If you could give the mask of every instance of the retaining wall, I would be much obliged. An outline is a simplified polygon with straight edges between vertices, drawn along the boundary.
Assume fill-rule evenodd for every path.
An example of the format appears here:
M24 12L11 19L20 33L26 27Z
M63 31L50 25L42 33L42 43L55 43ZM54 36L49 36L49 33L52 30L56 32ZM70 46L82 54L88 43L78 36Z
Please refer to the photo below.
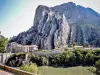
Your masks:
M8 71L12 73L14 73L18 75L38 75L33 73L32 73L21 70L11 67L1 64L0 63L0 68L4 70Z

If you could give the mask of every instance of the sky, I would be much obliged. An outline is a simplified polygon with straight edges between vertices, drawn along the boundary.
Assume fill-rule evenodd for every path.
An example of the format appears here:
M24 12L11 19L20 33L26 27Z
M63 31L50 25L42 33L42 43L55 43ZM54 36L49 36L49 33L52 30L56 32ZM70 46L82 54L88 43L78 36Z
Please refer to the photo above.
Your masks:
M100 13L100 0L0 0L0 30L3 36L4 35L6 37L10 38L10 37L18 35L19 33L25 31L29 29L33 24L34 19L35 11L38 5L45 5L51 7L62 4L62 3L73 2L77 5L81 5L85 7L88 7L93 9L99 13Z

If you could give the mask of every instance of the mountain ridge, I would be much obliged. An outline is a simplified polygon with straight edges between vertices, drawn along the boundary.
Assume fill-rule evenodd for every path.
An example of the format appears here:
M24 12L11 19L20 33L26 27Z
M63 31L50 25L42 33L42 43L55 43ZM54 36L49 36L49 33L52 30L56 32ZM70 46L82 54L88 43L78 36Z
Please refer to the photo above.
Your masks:
M48 7L43 5L39 5L36 10L35 14L34 23L32 27L28 30L25 32L20 33L19 35L11 39L10 42L16 42L22 44L34 44L38 45L41 49L46 49L63 48L61 47L65 48L69 46L68 45L72 42L75 42L77 46L78 45L82 45L87 43L87 44L96 46L100 46L100 39L99 41L100 35L100 15L92 9L90 8L86 8L82 6L76 4L72 2L67 2L69 3L66 3L52 7Z

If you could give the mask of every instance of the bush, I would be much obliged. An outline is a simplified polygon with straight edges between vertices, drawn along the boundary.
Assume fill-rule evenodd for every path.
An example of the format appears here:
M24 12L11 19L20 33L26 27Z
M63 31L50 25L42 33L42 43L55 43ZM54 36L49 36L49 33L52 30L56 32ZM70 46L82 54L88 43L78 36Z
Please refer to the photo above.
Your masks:
M81 65L82 64L84 60L82 52L82 50L78 48L74 51L76 63L76 65Z
M89 66L95 65L95 61L93 60L95 60L95 56L92 52L88 52L85 57L86 64Z
M79 65L86 66L94 66L96 61L100 60L100 56L98 55L100 55L100 51L85 50L77 49L74 51L67 51L63 53L59 54L55 54L47 58L46 56L38 56L33 54L29 54L29 62L31 62L35 63L39 66L48 65L48 62L50 66L67 66L65 67L74 66L81 66ZM17 54L16 54L9 58L6 64L10 66L12 66L17 67L22 65L22 62L25 58L25 54L21 53Z
M42 56L37 56L33 54L31 54L29 58L30 58L30 62L31 60L32 62L37 64L38 66L42 66L47 64L47 58Z
M77 62L76 64L76 57L74 53L72 52L69 58L69 66L76 66Z
M57 66L57 65L61 64L61 60L63 59L60 59L60 54L56 54L56 55L49 57L49 65L53 66Z
M99 50L97 53L97 51L85 50L77 49L74 51L67 51L61 54L57 54L50 57L49 58L49 64L52 66L69 66L67 67L72 66L81 66L79 65L87 66L91 66L95 65L95 62L99 60L100 60L100 56L97 54L99 54Z
M96 75L100 75L100 61L99 59L96 63L95 68L96 66Z
M33 63L31 64L24 64L19 67L20 70L29 71L27 72L37 73L38 71L37 65Z
M22 64L25 59L25 55L27 54L23 53L19 53L11 55L5 63L6 65L14 67L18 67L22 65Z
M100 49L98 49L94 51L95 55L98 56L100 55Z
M73 62L77 62L74 60L74 54L72 52L66 51L68 52L65 52L61 54L57 54L53 56L49 57L49 65L54 66L70 66L76 64Z

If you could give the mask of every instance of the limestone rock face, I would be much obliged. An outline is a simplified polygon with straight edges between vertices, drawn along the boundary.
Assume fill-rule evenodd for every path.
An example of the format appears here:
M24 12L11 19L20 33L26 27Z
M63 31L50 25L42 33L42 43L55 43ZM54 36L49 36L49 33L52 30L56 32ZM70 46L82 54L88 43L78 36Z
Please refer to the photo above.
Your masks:
M70 28L69 41L68 39L69 43L72 41L76 43L78 45L82 45L88 43L88 44L100 47L100 14L97 13L97 12L90 8L86 8L82 6L78 5L76 5L76 4L72 2L67 2L69 3L64 3L64 4L53 7L51 9L56 12L63 13L65 16L69 24Z
M67 47L72 41L76 43L78 45L82 45L86 43L90 44L91 45L100 46L100 15L92 9L90 8L86 8L79 5L75 5L77 4L71 2L67 3L64 3L64 4L53 7L49 7L41 5L38 6L36 10L33 26L28 30L25 32L20 33L18 36L13 37L10 41L11 42L16 42L20 44L26 44L31 45L29 44L34 44L38 45L41 49L52 49L56 48Z
M18 36L13 39L11 39L19 43L24 44L34 44L38 45L41 49L49 49L60 48L62 46L67 47L67 41L69 33L69 25L65 16L66 15L61 14L57 12L52 11L51 8L45 7L47 6L41 6L40 4L36 10L35 18L34 20L34 24L28 31L20 33Z

